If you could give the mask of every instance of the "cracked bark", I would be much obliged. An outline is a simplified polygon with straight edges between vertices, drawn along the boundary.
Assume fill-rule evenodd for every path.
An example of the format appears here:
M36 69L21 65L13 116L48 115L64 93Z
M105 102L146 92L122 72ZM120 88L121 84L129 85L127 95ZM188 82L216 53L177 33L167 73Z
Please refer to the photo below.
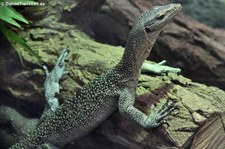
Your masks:
M45 13L45 17L33 23L31 27L19 33L27 39L27 43L41 55L42 62L51 67L62 49L66 47L70 50L67 68L70 75L61 82L63 89L60 93L61 102L67 99L80 87L117 63L121 56L124 48L97 43L83 33L84 32L95 38L99 41L104 38L106 42L116 44L124 44L128 33L134 20L140 13L153 5L163 4L166 1L147 1L121 0L123 1L110 0L102 1L98 0L90 1L92 0L78 1L68 0L66 4L64 1L48 1L48 9L41 16ZM175 105L179 107L179 114L177 111L167 118L169 126L165 125L159 128L150 130L145 130L128 121L120 116L118 112L115 113L90 134L66 146L65 149L74 148L137 148L201 148L207 144L209 148L213 143L215 148L224 147L224 141L220 141L220 136L223 140L224 130L221 120L224 120L225 92L215 87L211 87L196 83L186 78L172 74L157 76L150 74L146 74L140 76L137 92L137 101L135 106L144 112L148 113L151 104L162 103L167 99L179 101ZM181 67L184 75L187 74L195 80L205 77L205 79L213 79L212 83L218 82L224 84L224 68L223 47L224 31L210 28L180 14L175 19L172 23L167 26L160 36L153 50L151 58L156 59L160 58L168 60L171 65ZM2 67L0 68L1 80L1 104L15 108L25 117L23 121L29 123L34 120L29 118L37 118L40 116L44 106L43 91L44 73L38 61L21 49L20 50L25 63L24 71L22 71L15 53L9 50L9 45L5 42L1 42L0 61ZM17 113L5 116L2 110L0 130L0 140L1 148L7 147L15 142L25 134L19 134L20 130L18 127L13 133L5 130L14 129L13 125L5 127L5 122L13 118ZM32 13L31 17L36 18L38 14ZM0 110L5 108L1 105ZM210 47L207 52L207 47Z

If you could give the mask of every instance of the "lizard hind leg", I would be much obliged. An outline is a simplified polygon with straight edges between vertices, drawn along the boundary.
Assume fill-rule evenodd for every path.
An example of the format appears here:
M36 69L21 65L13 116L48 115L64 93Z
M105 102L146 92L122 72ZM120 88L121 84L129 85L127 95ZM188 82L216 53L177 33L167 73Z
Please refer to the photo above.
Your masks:
M170 67L165 65L163 65L167 62L164 60L156 64L154 64L146 60L141 67L141 71L144 72L149 72L157 74L168 73L175 73L177 74L181 72L181 69L179 68Z

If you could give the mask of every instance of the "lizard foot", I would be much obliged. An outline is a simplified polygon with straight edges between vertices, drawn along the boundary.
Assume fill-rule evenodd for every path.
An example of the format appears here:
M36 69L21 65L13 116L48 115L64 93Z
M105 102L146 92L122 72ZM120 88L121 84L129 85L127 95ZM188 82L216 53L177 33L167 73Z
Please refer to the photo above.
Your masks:
M142 72L149 72L157 74L166 73L176 73L176 74L181 72L181 69L179 68L170 67L165 65L163 65L167 62L164 60L156 64L152 64L147 61L144 62L141 68Z
M156 108L153 104L151 107L150 112L151 112L146 121L146 126L149 128L154 128L166 123L165 119L164 121L163 119L167 116L173 111L177 108L175 106L174 108L175 102L170 102L167 100L163 105L158 108L160 109L156 111Z

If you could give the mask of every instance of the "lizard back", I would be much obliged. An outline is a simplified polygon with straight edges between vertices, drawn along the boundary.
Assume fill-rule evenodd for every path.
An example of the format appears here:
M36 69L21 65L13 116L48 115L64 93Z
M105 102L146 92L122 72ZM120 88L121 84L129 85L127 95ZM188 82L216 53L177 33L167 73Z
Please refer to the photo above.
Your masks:
M46 143L50 143L59 146L63 146L71 141L80 137L86 134L95 128L99 124L103 121L113 112L117 109L118 105L118 100L119 93L123 88L127 81L123 75L114 68L107 71L86 85L82 88L72 97L68 100L63 103L56 111L45 120L29 135L17 145L22 144L27 146L32 147L38 146L38 144Z

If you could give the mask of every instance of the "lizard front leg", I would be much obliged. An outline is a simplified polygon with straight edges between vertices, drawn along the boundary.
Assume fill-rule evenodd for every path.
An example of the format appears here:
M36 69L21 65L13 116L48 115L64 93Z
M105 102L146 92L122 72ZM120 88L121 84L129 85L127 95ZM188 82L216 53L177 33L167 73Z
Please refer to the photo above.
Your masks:
M68 50L66 49L65 48L59 57L54 67L51 72L49 72L47 67L45 66L43 66L43 68L45 71L46 75L46 79L44 83L45 95L46 105L43 113L40 119L41 122L47 115L49 115L54 112L59 105L59 102L57 98L56 97L56 93L59 93L60 89L59 81L64 75L68 73L69 72L65 71L65 64L66 64L65 60L68 54Z
M141 67L141 71L144 72L149 72L157 74L166 73L170 72L171 73L180 73L181 71L181 69L179 68L175 68L163 65L167 62L164 60L156 64L154 64L146 60L145 60L142 66Z
M155 106L151 106L150 113L151 114L147 115L142 112L134 107L135 95L131 94L128 90L125 89L121 94L119 98L118 106L119 108L119 112L125 117L135 122L144 128L152 128L157 127L166 122L163 119L167 116L175 109L174 107L174 103L172 102L168 102L168 101L161 106L160 106L159 110L156 111Z

